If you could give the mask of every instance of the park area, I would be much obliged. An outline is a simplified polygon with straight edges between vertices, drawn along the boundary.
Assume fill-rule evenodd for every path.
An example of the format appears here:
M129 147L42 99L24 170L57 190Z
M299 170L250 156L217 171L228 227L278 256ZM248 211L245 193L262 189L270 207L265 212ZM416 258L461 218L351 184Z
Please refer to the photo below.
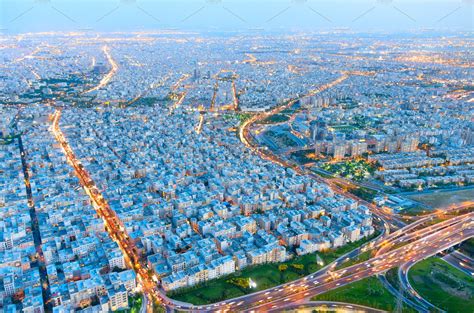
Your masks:
M342 177L356 181L361 181L371 176L375 170L374 166L368 162L362 159L357 160L350 160L342 162L332 163L325 163L321 165L321 168L326 171L333 173Z
M375 234L370 237L346 245L337 249L314 253L296 257L284 263L272 263L252 266L230 275L206 282L202 284L168 293L168 295L172 298L177 300L199 305L212 303L249 294L258 291L263 290L304 277L319 270L324 266L332 262L341 256L360 246L373 238L377 235ZM251 279L257 285L253 288L250 288L250 284L245 283ZM322 263L318 262L318 256Z
M470 277L466 274L460 271L444 261L436 257L432 257L416 264L409 270L409 280L414 289L424 298L432 304L445 311L455 313L472 312L474 307L474 278Z

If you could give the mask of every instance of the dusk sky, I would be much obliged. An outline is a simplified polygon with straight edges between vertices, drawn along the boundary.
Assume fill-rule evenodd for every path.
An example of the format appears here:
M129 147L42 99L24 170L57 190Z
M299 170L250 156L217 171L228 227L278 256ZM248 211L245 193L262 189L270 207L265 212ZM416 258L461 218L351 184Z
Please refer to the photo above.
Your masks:
M339 1L295 0L257 0L253 1L219 0L180 0L174 1L158 0L154 1L138 0L103 0L99 1L57 0L0 0L0 28L6 33L89 30L94 31L129 31L170 29L209 31L221 30L228 31L262 30L271 31L283 30L288 31L320 31L344 28L356 31L404 31L425 29L448 30L472 30L473 10L473 0L429 0L421 1L391 0L359 0Z

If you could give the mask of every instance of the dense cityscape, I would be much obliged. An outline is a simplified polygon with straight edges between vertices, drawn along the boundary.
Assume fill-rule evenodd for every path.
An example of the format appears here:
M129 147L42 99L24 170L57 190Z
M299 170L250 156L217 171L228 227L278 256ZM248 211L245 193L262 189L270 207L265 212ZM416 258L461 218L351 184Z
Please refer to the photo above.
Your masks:
M171 31L117 33L59 32L1 36L0 111L0 311L5 312L173 312L251 312L315 310L359 312L470 312L474 306L474 113L472 34L460 32L437 35L429 32L404 35L363 34L346 31L274 34L201 34Z

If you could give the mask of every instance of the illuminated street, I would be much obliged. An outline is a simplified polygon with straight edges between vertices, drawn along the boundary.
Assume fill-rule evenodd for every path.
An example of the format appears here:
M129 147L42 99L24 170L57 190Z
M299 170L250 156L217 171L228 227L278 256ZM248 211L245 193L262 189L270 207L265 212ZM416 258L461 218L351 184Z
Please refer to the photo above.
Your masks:
M85 93L89 93L98 90L103 87L106 86L113 77L117 71L118 70L118 66L114 59L112 57L109 51L109 47L108 46L104 46L102 50L103 52L106 56L107 60L109 63L111 68L109 72L101 79L98 85L92 88L85 91L83 92Z

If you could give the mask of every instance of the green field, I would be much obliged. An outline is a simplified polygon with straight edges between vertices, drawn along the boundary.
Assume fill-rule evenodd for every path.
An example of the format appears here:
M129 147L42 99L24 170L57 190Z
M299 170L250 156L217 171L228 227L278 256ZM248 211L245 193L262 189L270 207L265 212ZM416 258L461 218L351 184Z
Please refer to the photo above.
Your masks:
M468 312L472 312L474 307L474 278L470 277L437 257L432 257L416 264L409 270L409 280L414 289L423 297L432 304L448 312L457 312L461 313Z
M433 192L416 194L407 196L409 198L433 207L433 208L446 207L450 205L472 200L472 194L474 193L474 189L471 188L469 189L450 191L437 191Z
M337 249L319 253L309 254L293 258L289 261L282 263L273 263L260 265L249 267L237 273L206 282L200 285L175 291L168 294L171 298L182 301L195 304L208 304L270 288L286 282L292 281L305 276L322 268L323 267L316 263L318 254L325 264L329 264L339 257L363 244L377 236L377 233L367 238L351 243ZM233 278L251 278L257 285L255 289L242 288L228 281ZM279 271L279 265L287 265L287 269L283 271ZM302 265L303 269L298 269L291 265Z
M336 132L346 133L350 133L357 129L356 128L356 127L352 125L347 125L343 124L345 125L332 125L327 128Z
M318 301L330 301L343 302L361 305L392 312L396 309L396 304L397 300L390 292L385 289L380 281L375 277L368 277L356 282L338 288L316 296L311 300ZM417 312L405 306L404 306L402 312Z
M404 209L400 214L402 214L406 216L419 216L426 215L432 213L433 213L433 209L424 207L421 205L415 205Z
M461 252L468 256L473 257L474 257L474 237L463 242L460 247Z
M388 281L394 288L398 289L400 284L400 281L398 277L398 267L394 267L396 268L391 268L391 269L387 271L385 275Z

